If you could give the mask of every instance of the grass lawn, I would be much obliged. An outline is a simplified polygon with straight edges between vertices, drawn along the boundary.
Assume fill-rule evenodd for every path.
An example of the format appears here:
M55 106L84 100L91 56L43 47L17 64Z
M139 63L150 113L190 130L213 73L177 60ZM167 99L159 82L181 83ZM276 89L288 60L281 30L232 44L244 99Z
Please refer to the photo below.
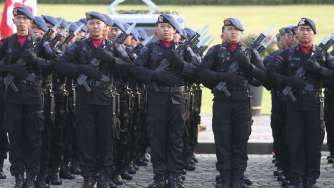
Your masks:
M194 28L199 28L205 25L209 25L209 32L215 39L214 44L219 43L220 42L219 37L221 30L223 19L227 17L237 17L241 19L246 30L244 34L256 34L267 29L270 26L274 25L274 31L277 31L279 27L296 24L301 17L309 17L316 21L318 33L315 40L320 41L323 37L327 36L334 31L334 24L332 24L332 18L334 18L334 5L300 5L278 6L221 6L217 5L213 6L159 6L159 10L171 10L177 12L185 17L187 26ZM69 20L74 20L83 17L85 12L93 10L99 11L107 13L109 8L105 5L68 5L62 4L58 5L44 4L40 4L38 7L38 13L56 16L61 16ZM202 109L202 113L211 113L212 96L209 90L205 89L203 94ZM269 114L271 106L270 97L270 93L264 90L263 98L262 111L265 114ZM146 9L146 6L129 5L119 7L123 10L139 10Z

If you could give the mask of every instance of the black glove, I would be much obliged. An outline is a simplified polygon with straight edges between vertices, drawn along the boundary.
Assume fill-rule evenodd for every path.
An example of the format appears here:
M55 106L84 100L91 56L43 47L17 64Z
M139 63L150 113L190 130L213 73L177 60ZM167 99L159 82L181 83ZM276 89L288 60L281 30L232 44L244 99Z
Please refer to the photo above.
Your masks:
M152 76L152 81L155 81L159 83L160 84L165 85L169 85L171 86L176 84L180 82L180 79L175 72L169 71L168 70L168 65L166 64L160 64L160 66L156 69L153 71Z
M244 83L244 81L243 77L242 77L235 73L224 72L220 72L218 73L217 74L217 80L221 81L225 81L233 85L239 85Z
M236 51L234 55L239 64L240 68L241 68L246 71L248 72L252 70L253 70L254 67L253 66L250 61L249 57L243 52L240 49Z
M317 61L312 58L310 58L310 59L306 61L305 66L305 68L307 71L319 74L324 77L327 78L331 79L333 76L333 71L325 67L320 65Z
M27 70L26 69L25 65L17 64L12 64L8 65L3 65L2 68L4 69L2 70L11 74L16 78L14 79L21 80L25 79L28 75L29 74Z
M124 60L130 62L131 62L131 60L125 48L122 44L114 43L114 49L116 54L117 52L117 57L119 57Z
M22 58L26 61L30 63L34 63L39 60L40 60L40 59L35 52L34 52L30 50L25 50L21 55Z
M283 83L284 83L289 86L297 89L304 89L306 85L305 81L299 78L293 76L291 77L284 77L283 79Z
M30 50L28 50L24 51L21 55L21 59L22 57L26 62L36 65L40 67L52 65L52 64L56 62L55 61L51 61L38 57L36 53Z
M305 63L305 70L311 72L315 73L319 73L321 70L321 66L317 61L312 58L308 59Z
M173 65L174 65L177 71L182 72L184 67L184 63L185 63L182 57L183 56L178 54L174 51L169 51L165 53L166 59Z
M96 70L92 65L88 65L88 64L86 65L79 65L79 72L86 75L87 76L92 79L96 80L100 80L102 79L102 75L103 75L100 71Z
M94 52L97 58L102 60L103 61L110 62L114 62L115 60L114 54L106 49L102 48L98 48L94 49Z

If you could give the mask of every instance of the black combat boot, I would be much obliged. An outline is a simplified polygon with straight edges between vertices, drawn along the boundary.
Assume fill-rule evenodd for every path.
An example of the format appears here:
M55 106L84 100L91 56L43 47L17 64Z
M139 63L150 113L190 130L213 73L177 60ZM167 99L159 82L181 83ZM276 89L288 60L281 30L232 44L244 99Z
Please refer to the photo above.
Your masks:
M121 174L122 179L128 180L132 180L134 178L126 171Z
M110 178L109 183L109 187L112 188L117 188L117 186L114 181Z
M184 188L184 186L182 178L180 175L176 175L172 174L169 177L168 181L169 185L169 188Z
M75 176L72 174L68 163L64 163L61 168L60 170L60 174L59 174L62 179L71 179L69 180L75 179Z
M47 184L47 174L43 173L43 174L38 175L37 180L37 187L40 188L47 188L51 187Z
M82 173L79 163L80 162L74 161L73 162L72 160L70 169L72 174L79 175Z
M301 178L288 178L290 179L288 183L286 184L285 188L303 188L303 182Z
M233 169L232 174L231 180L232 188L241 188L245 187L243 185L243 172L240 170L234 170Z
M118 174L116 175L112 178L114 183L117 185L123 185L124 183L122 178L121 175Z
M110 188L109 184L110 182L108 176L107 176L103 174L101 174L98 179L97 182L97 188Z
M162 175L155 175L153 181L148 187L149 188L165 188L166 186L166 180L164 176Z
M334 162L334 155L331 155L327 157L327 159L328 163L329 163L333 164Z
M3 159L0 163L0 179L6 179L6 176L3 170L4 162L4 161Z
M306 188L317 188L316 184L316 180L311 178L307 178L303 180L303 185L304 183L303 187Z
M96 181L95 178L91 177L84 177L84 181L82 187L83 188L95 188Z
M230 188L231 186L231 171L229 170L224 170L220 172L221 182L221 187L219 188Z
M195 162L193 162L191 158L190 158L186 160L184 168L189 171L193 171L197 168L195 166Z
M19 174L15 176L15 183L14 188L23 188L24 184L24 178L23 174Z
M36 188L36 175L27 173L27 177L25 183L25 188Z
M133 162L130 162L127 172L130 174L136 174L136 170Z
M52 169L50 174L49 176L49 180L51 185L62 185L62 180L60 178L59 172L57 167L56 169Z

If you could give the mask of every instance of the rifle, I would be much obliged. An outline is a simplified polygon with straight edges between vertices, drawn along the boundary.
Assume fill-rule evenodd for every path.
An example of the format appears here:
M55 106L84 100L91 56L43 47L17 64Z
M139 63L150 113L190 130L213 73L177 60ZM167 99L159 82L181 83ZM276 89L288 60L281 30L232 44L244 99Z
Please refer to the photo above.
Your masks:
M120 125L121 123L119 119L120 109L120 99L119 94L114 88L112 91L112 118L113 124L112 122L113 130L113 137L117 139L120 139Z
M221 91L223 92L226 97L230 97L231 95L231 94L227 87L227 83L222 81L220 82L215 86L214 90ZM238 71L239 67L240 66L236 63L238 62L233 62L230 66L227 72L232 73L234 73Z
M63 43L65 45L69 44L69 43L77 34L77 32L78 34L81 30L85 25L86 24L82 24L72 33L71 31L69 34L65 39Z
M124 33L124 31L118 36L117 37L115 40L115 42L119 44L123 44L126 39L131 33L135 28L136 27L136 23L133 23Z
M77 78L77 82L79 86L83 86L87 92L91 92L92 90L89 85L88 86L87 79L88 77L86 75L82 74Z
M49 28L49 29L44 35L37 46L40 47L44 44L43 43L50 40L50 38L56 30L59 26L60 28L61 23L62 25L63 20L59 20L52 28Z
M61 39L65 37L66 31L67 33L69 29L71 24L67 24L65 28L61 32L57 34L55 38L50 42L50 46L52 47L56 47L61 40Z
M6 92L9 86L10 86L14 92L18 92L19 91L17 87L14 82L14 78L15 79L13 75L9 74L7 74L7 75L3 80L5 87Z

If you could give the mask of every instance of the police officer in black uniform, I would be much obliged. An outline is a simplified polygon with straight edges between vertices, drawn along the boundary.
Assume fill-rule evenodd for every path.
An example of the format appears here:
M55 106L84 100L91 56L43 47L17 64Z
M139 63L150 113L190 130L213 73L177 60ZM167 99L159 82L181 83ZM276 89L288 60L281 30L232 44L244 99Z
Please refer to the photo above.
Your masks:
M271 122L272 134L274 142L273 141L274 162L277 167L277 171L274 172L275 176L278 176L278 180L285 180L288 173L288 161L286 137L286 102L285 98L281 92L282 88L275 86L268 88L272 90L271 91L272 106L271 113ZM276 66L271 64L273 62L272 59L275 55L279 53L283 50L292 47L296 45L294 31L294 26L285 27L281 28L276 36L277 40L277 45L279 49L271 54L268 55L264 60L264 64L269 70L272 66ZM268 71L269 79L268 78L269 85L274 85L274 81L270 81L270 71ZM283 73L283 70L279 70Z
M320 160L321 154L320 152L322 143L323 133L320 120L320 94L323 78L331 79L333 73L330 69L326 68L328 64L329 60L326 52L322 52L317 46L313 45L313 39L316 32L316 27L314 22L308 18L303 18L298 22L296 36L299 44L295 47L289 48L275 55L272 64L275 65L277 70L284 69L284 74L280 74L276 72L275 80L286 87L291 88L291 92L287 92L288 99L287 106L287 127L286 132L288 146L289 160L289 184L285 187L292 188L304 187L308 188L315 187L316 181L319 177L320 173Z
M173 41L174 34L182 31L176 21L171 15L163 14L158 17L156 33L159 40L150 44L142 50L135 62L135 67L132 71L135 77L140 80L148 83L147 99L148 103L147 120L151 151L152 160L154 175L154 182L148 186L151 188L161 188L166 186L166 178L168 180L170 187L184 187L183 183L181 179L181 174L183 166L183 158L182 154L183 146L183 138L185 122L185 105L184 86L186 77L191 77L195 71L195 67L191 64L186 62L183 53L179 54L175 48L176 47Z
M113 152L112 141L113 137L112 130L112 79L115 73L119 74L119 71L116 70L113 62L112 45L111 41L105 40L106 18L104 15L97 12L88 12L86 15L90 37L73 44L67 49L61 60L62 63L56 67L57 72L74 76L76 82L76 88L77 98L76 105L77 129L79 142L80 160L81 167L84 178L83 188L90 188L95 186L97 177L98 188L109 188L109 178L113 171ZM73 70L65 66L73 66ZM74 63L74 65L67 64Z
M4 122L5 108L5 103L4 99L5 87L2 76L0 79L0 96L1 94L0 103L0 179L6 179L6 176L3 170L4 164L5 159L7 158L8 146L8 142L7 133ZM0 40L0 46L4 45L3 44L2 40L1 42Z
M217 168L221 177L221 182L217 182L216 187L232 188L239 188L243 186L243 178L247 165L247 142L250 134L251 118L249 88L249 84L259 86L259 80L265 80L265 71L258 53L254 50L247 48L240 42L242 33L244 29L240 21L235 18L228 18L224 20L224 25L222 28L222 35L223 43L212 47L205 56L199 70L199 76L205 85L211 89L214 95L213 112L213 129L216 147L217 163Z
M31 11L27 7L19 6L13 10L14 18L14 22L17 28L17 33L3 40L3 44L0 49L1 56L4 57L5 68L5 80L6 86L5 90L6 108L6 124L8 128L10 144L10 152L11 172L15 177L16 181L15 186L17 188L23 187L24 181L24 171L27 177L25 183L25 188L31 188L35 187L35 180L40 168L41 142L41 132L43 125L43 113L41 93L41 85L42 73L48 72L51 64L50 62L37 57L36 53L40 50L36 46L36 40L34 36L30 31L31 22L33 18Z
M324 117L326 129L327 137L327 143L329 150L328 163L334 163L334 107L333 103L334 97L334 89L332 85L332 84L329 83L333 81L331 80L327 80L329 81L325 83L326 90L325 88L324 103ZM333 57L334 53L334 49L331 54ZM333 66L332 64L329 66Z

